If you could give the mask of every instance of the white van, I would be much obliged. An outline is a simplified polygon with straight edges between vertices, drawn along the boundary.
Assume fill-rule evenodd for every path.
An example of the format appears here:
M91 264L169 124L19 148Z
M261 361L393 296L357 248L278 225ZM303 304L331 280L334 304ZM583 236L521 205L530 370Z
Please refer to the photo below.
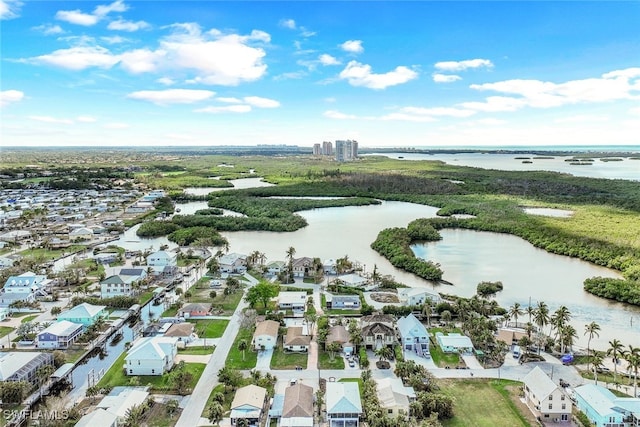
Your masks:
M514 358L517 359L519 358L521 354L521 350L519 346L517 345L516 344L513 348L512 353Z

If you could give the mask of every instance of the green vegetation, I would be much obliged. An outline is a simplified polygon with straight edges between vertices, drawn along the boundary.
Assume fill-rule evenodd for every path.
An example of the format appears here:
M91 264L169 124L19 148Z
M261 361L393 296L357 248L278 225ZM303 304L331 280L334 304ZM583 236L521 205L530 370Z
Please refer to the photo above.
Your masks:
M38 315L30 315L21 319L21 323L25 323L33 321L34 319L38 317Z
M318 361L319 369L326 370L344 369L345 367L344 358L340 356L336 356L332 359L330 353L319 349L318 357Z
M520 386L516 382L504 380L450 380L446 381L440 380L442 392L454 398L454 418L442 421L443 427L461 427L474 426L483 427L506 426L517 426L528 427L535 424L530 423L523 415L512 400L511 395L515 393L517 399L517 390Z
M13 331L15 329L11 327L1 326L0 327L0 338L1 338L7 335Z
M229 353L226 360L225 366L229 368L243 370L248 369L252 369L256 366L257 360L257 353L252 349L245 350L243 356L243 352L238 347L238 343L244 339L248 343L252 342L253 333L253 329L240 329L233 344L230 349Z
M212 354L216 347L212 346L194 346L192 347L188 347L184 349L179 349L179 354L188 355L207 355Z
M208 319L206 320L189 320L189 322L194 323L196 332L200 338L221 338L229 322L228 320L218 319Z
M293 353L284 351L281 345L278 345L274 350L273 355L271 361L271 369L288 369L292 370L299 366L306 370L307 365L308 353Z

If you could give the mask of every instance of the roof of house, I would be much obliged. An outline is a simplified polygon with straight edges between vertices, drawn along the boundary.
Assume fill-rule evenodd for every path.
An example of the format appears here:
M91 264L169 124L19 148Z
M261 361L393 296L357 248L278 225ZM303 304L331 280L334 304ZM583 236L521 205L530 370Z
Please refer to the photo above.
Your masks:
M348 274L344 275L338 276L338 279L346 283L347 284L356 285L361 284L367 282L368 279L365 278L356 274Z
M306 257L303 257L299 258L293 259L293 268L300 267L308 266L312 265L313 261L313 258Z
M363 325L371 324L376 323L381 323L391 325L395 322L394 316L387 314L370 314L372 315L362 316L359 322Z
M177 257L177 254L173 254L166 252L168 251L160 250L149 255L148 258L161 258L159 257L171 259Z
M208 312L211 310L212 304L210 303L191 303L183 306L180 310L180 312L185 312L189 313L194 312Z
M83 325L70 322L66 320L63 320L53 323L45 329L41 331L38 335L41 335L47 333L58 336L67 336L76 331L83 328Z
M194 323L185 322L183 323L176 323L171 325L164 335L166 337L184 337L191 336L194 331Z
M142 404L149 395L146 387L116 387L98 403L97 407L108 411L115 414L119 417L125 417L127 410L133 406Z
M130 349L124 360L151 360L164 359L164 357L171 355L171 348L176 346L177 338L173 337L155 336L157 337L146 337L141 340Z
M244 255L236 253L228 253L219 258L219 264L222 265L229 265L234 263L238 260L241 260L246 259L246 255Z
M307 293L300 291L283 291L278 294L278 303L281 304L305 303L307 298Z
M111 275L100 282L100 284L125 284L125 282L121 277L120 275Z
M446 335L438 333L436 338L440 345L448 347L461 348L468 348L473 347L471 339L467 336L455 333L450 333Z
M381 406L385 408L396 406L404 406L408 407L411 399L415 398L415 392L412 387L405 387L400 378L384 378L376 381L377 385L377 395Z
M497 332L496 340L504 342L509 345L512 345L514 341L519 341L522 337L527 336L526 331L518 329L503 328L499 328Z
M585 384L574 389L575 394L579 396L594 410L601 416L606 416L615 412L613 409L614 405L614 401L617 397L609 390L603 387L592 384Z
M282 413L282 417L286 418L297 417L313 417L313 387L299 383L292 386L287 387L285 391L284 405Z
M124 268L122 269L121 269L119 274L122 276L141 276L146 274L146 273L145 269L141 268Z
M306 346L310 345L311 337L302 333L303 329L302 327L291 326L287 329L287 333L285 337L284 346L301 346L306 345Z
M267 389L252 384L242 387L237 390L231 405L231 409L239 408L244 405L251 406L257 408L262 408L266 399Z
M334 304L338 302L356 302L354 301L360 302L360 296L358 295L349 295L351 294L343 295L338 295L328 294L329 293L325 294L326 300L328 302L332 302L330 303Z
M536 366L523 378L523 382L533 393L537 399L542 400L546 398L558 387L540 367Z
M88 303L82 303L60 314L58 317L69 318L91 318L98 314L106 308L106 306L98 306L92 305Z
M382 323L374 323L366 326L362 328L362 335L367 336L376 334L395 335L395 330L391 327Z
M360 398L359 386L357 382L326 382L326 392L325 394L327 413L362 413L362 406Z
M429 291L428 289L422 288L399 288L398 291L398 295L407 298L411 297L425 294L429 297L434 301L438 301L442 298L437 293Z
M268 335L277 338L280 325L280 323L276 321L270 320L267 320L260 322L256 325L256 329L253 336Z
M110 427L117 424L117 415L106 410L101 408L97 408L97 409L83 416L75 425L77 427Z
M31 352L16 352L10 351L8 352L0 352L0 381L8 380L11 377L22 368L32 363L39 364L39 360L43 360L48 358L52 359L51 353Z
M425 326L411 313L408 316L402 317L397 320L397 324L401 337L414 336L429 336Z
M342 325L335 325L329 329L329 332L326 338L326 342L329 343L335 342L344 343L348 342L350 338L349 334L346 328Z

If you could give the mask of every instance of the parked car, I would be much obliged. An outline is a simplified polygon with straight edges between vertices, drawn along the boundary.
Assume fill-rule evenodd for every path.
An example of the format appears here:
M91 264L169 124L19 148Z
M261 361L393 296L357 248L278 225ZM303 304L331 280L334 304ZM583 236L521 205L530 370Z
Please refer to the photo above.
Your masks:
M349 359L348 365L349 363L349 367L354 368L355 366L355 362L352 358L350 361Z

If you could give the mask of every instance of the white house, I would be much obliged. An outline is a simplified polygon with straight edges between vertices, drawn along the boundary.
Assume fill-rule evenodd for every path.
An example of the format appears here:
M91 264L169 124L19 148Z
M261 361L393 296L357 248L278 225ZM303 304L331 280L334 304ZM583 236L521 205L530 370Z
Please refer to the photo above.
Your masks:
M108 298L118 296L128 296L132 294L134 289L133 284L134 280L130 277L117 275L112 276L108 277L100 282L101 298Z
M368 281L369 280L357 274L346 274L337 277L337 279L343 282L345 286L356 287L365 287Z
M284 291L279 293L278 298L278 306L280 310L292 310L294 317L301 317L305 314L307 298L307 293L302 291Z
M285 271L286 265L287 264L283 261L272 261L266 265L267 273L271 275L277 275Z
M327 382L325 395L326 403L326 414L329 427L358 427L360 416L363 414L360 396L359 386L357 382Z
M404 385L401 378L385 378L376 380L377 386L377 395L379 403L384 412L387 416L394 417L401 415L409 415L409 404L416 399L416 395L414 389Z
M246 255L239 254L235 253L229 253L219 258L218 262L219 264L219 269L220 273L235 274L241 274L247 271Z
M127 387L120 386L116 387L96 405L97 409L102 409L117 416L118 422L123 424L129 409L134 406L143 404L149 395L148 387ZM98 427L95 424L91 427Z
M402 347L404 351L412 351L419 355L427 357L430 357L429 344L429 334L423 324L411 313L410 314L397 320L397 325L401 339Z
M430 301L432 305L440 303L442 299L439 294L435 293L423 288L399 288L398 291L398 298L400 302L404 305L413 306L418 306L423 304L428 301Z
M451 353L472 354L473 350L473 346L472 342L470 338L464 335L457 333L449 333L447 336L440 332L436 333L436 340L439 346L443 352L447 353Z
M525 402L535 417L540 417L543 421L552 422L564 422L569 423L571 419L572 409L572 403L561 389L544 373L540 367L536 366L524 377L523 382L524 396Z
M324 274L329 275L333 275L337 274L337 261L334 259L328 259L323 261L323 268Z
M284 349L288 351L301 352L307 352L309 348L311 337L303 334L303 328L299 326L291 326L287 328L287 332L284 341Z
M89 240L93 239L94 233L95 232L91 229L86 227L79 227L81 228L76 228L70 231L69 234L69 240L74 241L85 240Z
M267 320L260 322L256 325L256 329L253 336L253 346L256 350L267 349L265 350L273 349L277 343L278 334L280 323L272 320Z
M150 254L147 258L147 266L177 266L177 254L168 252L163 250Z
M168 371L173 367L177 353L177 343L178 339L173 337L150 337L142 339L130 349L125 359L125 369L127 375L161 375Z

